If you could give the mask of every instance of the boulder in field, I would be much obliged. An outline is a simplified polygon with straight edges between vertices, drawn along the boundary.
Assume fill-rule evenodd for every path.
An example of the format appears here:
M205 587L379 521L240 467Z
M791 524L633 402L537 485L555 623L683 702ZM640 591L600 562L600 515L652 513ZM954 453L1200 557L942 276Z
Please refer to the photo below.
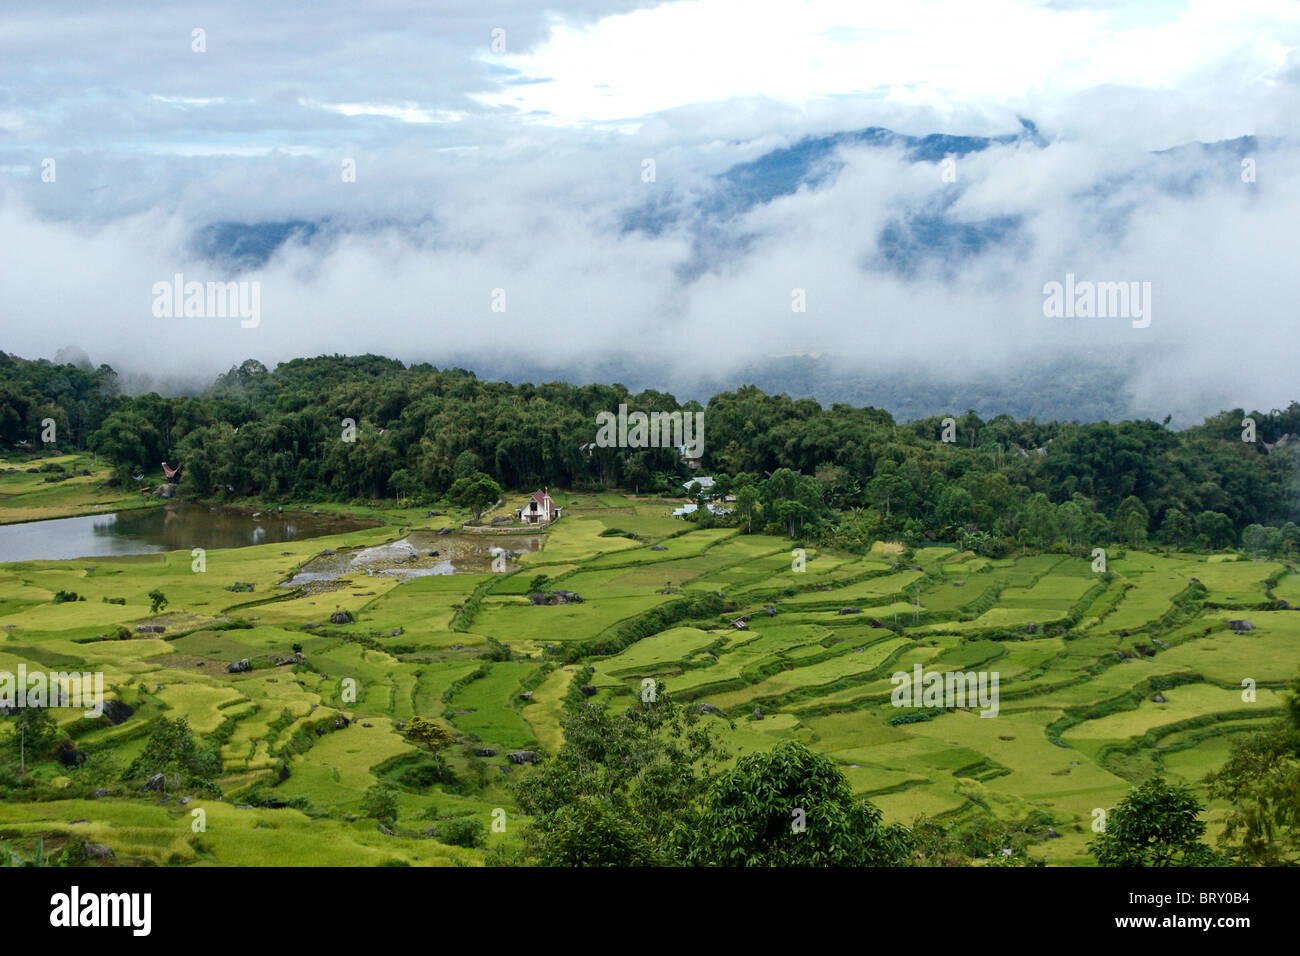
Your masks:
M141 792L162 792L165 786L165 777L161 772L150 777L146 784L141 788Z
M843 607L836 613L841 616L845 615L858 614L862 613L861 608L855 607Z
M755 707L752 713L752 718L755 720L762 720L764 717L760 707Z
M539 759L538 754L532 751L523 751L511 752L506 755L510 761L515 764L533 764L537 763Z
M102 844L90 843L86 843L83 847L83 854L86 859L114 859L114 853L110 848Z
M475 755L479 757L492 757L496 755L495 749L489 748L477 748L475 751Z
M330 618L330 623L338 625L343 625L353 623L354 619L351 613L344 609L338 609L331 613Z
M110 725L116 726L122 723L134 713L134 708L117 699L105 700L103 706L103 715Z
M724 712L714 705L702 701L698 706L698 710L702 713L709 714L722 717L726 716Z
M251 663L249 659L241 659L227 665L226 670L230 673L237 673L249 671L251 668Z
M1254 630L1255 626L1252 622L1243 619L1229 620L1228 627L1237 633L1241 633Z

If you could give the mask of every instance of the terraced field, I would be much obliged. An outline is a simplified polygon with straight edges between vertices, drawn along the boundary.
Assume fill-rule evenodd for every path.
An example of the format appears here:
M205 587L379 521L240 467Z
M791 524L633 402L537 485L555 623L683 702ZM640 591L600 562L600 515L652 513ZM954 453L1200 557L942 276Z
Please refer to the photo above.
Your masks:
M194 572L189 552L0 565L0 669L100 670L110 695L135 709L116 726L63 710L60 721L91 759L71 770L50 759L28 766L46 790L41 800L0 800L0 838L88 839L112 847L119 859L182 864L479 863L487 851L516 842L527 821L514 814L509 783L530 770L507 761L508 751L556 752L563 699L587 665L596 698L624 706L650 678L680 698L713 706L711 722L736 756L793 737L829 754L892 821L911 822L917 815L1048 812L1060 837L1034 846L1031 854L1055 864L1085 864L1092 809L1113 806L1133 783L1155 770L1195 784L1227 757L1226 741L1279 713L1279 691L1300 667L1300 612L1278 609L1280 598L1300 605L1300 576L1281 564L1215 556L1127 552L1097 575L1086 558L1031 554L995 561L936 545L907 553L886 544L860 556L808 550L806 571L793 571L790 541L726 529L701 530L667 516L674 503L650 499L560 495L566 516L546 532L546 545L494 573L397 578L356 574L324 587L289 589L280 584L320 551L363 548L448 521L407 511L371 512L389 525L317 539L208 553L206 572ZM151 716L187 716L192 727L221 748L223 799L197 798L187 808L112 782L142 749ZM945 709L899 723L890 676L920 663L926 670L998 672L998 716L985 720L976 709ZM399 731L414 714L438 717L459 735L446 757L458 784L430 787L412 783L408 771L424 759ZM489 827L498 808L508 822L481 850L447 846L423 834L440 819L471 815ZM399 816L391 836L361 814L362 794L379 780L399 792ZM543 574L545 589L576 591L582 603L534 605L526 597ZM293 807L248 807L240 796L278 780L271 791ZM171 603L152 615L148 594L157 587ZM207 811L206 831L193 831L191 809ZM1255 629L1236 634L1227 621L1248 618ZM347 611L352 623L329 623L335 611ZM227 590L236 581L253 585L252 594ZM60 590L86 598L55 604Z

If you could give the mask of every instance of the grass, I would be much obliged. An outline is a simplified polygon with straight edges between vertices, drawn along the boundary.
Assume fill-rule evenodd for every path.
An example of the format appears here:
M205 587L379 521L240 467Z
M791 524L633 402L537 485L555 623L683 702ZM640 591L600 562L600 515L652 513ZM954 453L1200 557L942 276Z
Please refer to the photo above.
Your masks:
M1085 558L1025 554L994 560L940 546L922 548L895 569L901 547L885 544L859 556L806 549L806 571L793 570L791 541L727 529L702 529L669 516L669 501L565 493L565 517L545 531L545 548L525 555L517 574L431 576L404 581L359 573L329 589L292 590L279 585L320 550L366 547L397 539L405 528L459 523L460 515L424 519L423 510L312 506L382 520L379 527L298 542L208 552L206 573L194 573L188 551L74 561L33 561L0 565L0 670L100 671L108 693L139 709L121 726L93 725L71 711L58 718L94 759L71 772L48 759L31 761L45 799L0 801L0 827L21 836L64 835L108 844L125 861L180 865L480 864L486 850L451 848L424 836L430 815L473 815L490 829L489 847L516 845L528 821L516 816L509 783L532 771L506 762L508 750L559 751L563 703L580 668L556 656L625 631L670 602L717 592L732 609L643 629L616 653L590 660L598 700L625 707L649 676L686 701L711 703L727 714L707 721L737 756L793 738L831 755L857 793L869 796L892 822L982 808L1004 818L1043 809L1063 836L1030 851L1053 865L1086 862L1092 809L1114 806L1144 767L1196 785L1226 758L1232 738L1273 718L1296 668L1300 613L1262 609L1274 598L1300 605L1300 575L1273 562L1130 551L1100 579ZM83 796L141 752L149 719L186 715L197 734L219 745L225 800L195 800L207 814L207 831L194 833L188 810L125 789L93 802ZM1001 699L997 718L956 710L892 727L891 675L919 663L929 671L998 671ZM94 487L102 478L54 483L0 467L0 521L143 505ZM426 757L403 738L400 724L417 714L440 720L458 740L442 754L457 782L428 787L401 769ZM397 790L399 810L394 836L360 815L364 792L381 780ZM546 590L576 590L584 602L536 607L526 597L540 573ZM260 792L294 807L238 809ZM170 605L155 616L147 595L163 589ZM490 831L496 807L512 820L504 834ZM1243 616L1257 629L1234 635L1225 622ZM87 600L55 603L57 591L75 591ZM251 594L225 590L235 580L254 584ZM231 674L225 665L244 658L253 669ZM329 624L334 610L348 610L352 623ZM1255 701L1242 701L1243 680L1254 682ZM1187 604L1192 577L1207 590ZM162 624L163 634L138 633L144 624Z

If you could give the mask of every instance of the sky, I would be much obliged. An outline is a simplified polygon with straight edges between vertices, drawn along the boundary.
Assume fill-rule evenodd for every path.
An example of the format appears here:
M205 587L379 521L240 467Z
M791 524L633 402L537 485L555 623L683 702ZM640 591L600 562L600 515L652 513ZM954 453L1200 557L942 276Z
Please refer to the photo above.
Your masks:
M124 371L204 381L249 356L270 364L304 354L373 352L443 365L467 355L527 355L558 370L607 353L638 356L651 369L709 368L790 352L836 355L875 375L906 364L973 379L1062 358L1137 362L1134 403L1151 411L1280 406L1297 397L1293 335L1300 274L1293 266L1300 209L1300 4L1292 0L915 0L906 4L837 0L446 0L430 3L5 3L0 10L0 350L44 358L70 346ZM913 135L999 136L1019 132L1023 117L1041 134L959 157L949 170L894 149L839 146L830 173L792 193L721 215L707 211L723 171L809 137L878 126ZM1015 238L967 256L930 256L909 272L883 266L881 238L892 224L939 209L955 224L1015 220ZM1044 316L1044 285L1078 279L1151 283L1151 320ZM288 242L269 262L240 272L204 253L196 238L213 222L321 224L311 243ZM157 316L154 287L180 273L186 281L258 282L259 319ZM629 218L646 209L675 212L659 230L627 229ZM1257 136L1247 153L1177 147Z

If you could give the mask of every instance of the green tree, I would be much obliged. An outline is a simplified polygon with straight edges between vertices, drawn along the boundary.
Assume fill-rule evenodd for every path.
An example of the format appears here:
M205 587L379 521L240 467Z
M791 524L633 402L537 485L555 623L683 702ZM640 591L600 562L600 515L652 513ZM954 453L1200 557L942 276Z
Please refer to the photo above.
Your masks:
M1199 817L1204 808L1194 793L1184 785L1172 785L1160 778L1154 778L1130 791L1116 808L1107 815L1103 834L1089 844L1089 851L1101 866L1151 867L1212 865L1216 858L1211 848L1201 840L1207 827Z
M1291 683L1285 702L1283 718L1266 732L1252 735L1235 744L1229 757L1222 767L1207 778L1211 797L1229 801L1232 805L1225 818L1219 846L1233 861L1246 865L1289 866L1300 864L1300 676Z
M196 740L185 715L174 720L161 715L152 722L144 750L128 768L126 776L130 778L150 777L162 773L170 782L184 785L207 785L221 773L221 760L215 751L200 746Z
M883 825L880 811L868 801L856 799L843 774L831 759L794 741L781 743L768 752L745 755L707 794L702 812L679 830L685 861L700 865L737 866L906 866L912 846L906 828Z
M365 816L376 819L382 824L391 826L395 822L398 810L398 806L395 792L391 789L379 784L370 787L365 793L362 800L362 811Z
M27 706L20 708L13 725L13 733L9 741L12 751L24 762L28 759L41 759L48 755L59 735L57 723L48 710L42 707Z
M641 699L613 714L606 705L579 698L569 704L563 717L564 743L559 752L514 786L521 810L536 818L526 837L532 857L552 862L603 863L613 860L677 863L673 833L699 803L726 755L697 709L678 705L660 682L649 700ZM596 845L603 841L609 845L608 856Z
M151 604L151 613L155 615L168 606L168 601L164 593L159 589L155 589L148 593Z
M473 521L477 522L483 512L502 497L502 488L497 482L485 474L479 473L472 476L455 480L447 493L447 497L453 504L469 509L473 516Z

